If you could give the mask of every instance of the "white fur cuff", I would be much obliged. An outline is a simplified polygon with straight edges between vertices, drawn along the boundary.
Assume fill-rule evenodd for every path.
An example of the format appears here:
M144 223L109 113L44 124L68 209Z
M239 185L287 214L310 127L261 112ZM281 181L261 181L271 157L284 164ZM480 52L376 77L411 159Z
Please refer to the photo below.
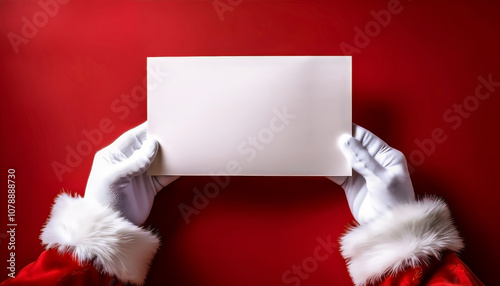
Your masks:
M56 199L52 209L51 214L43 229L40 237L44 245L48 248L56 248L61 252L70 252L82 264L86 263L91 261L97 269L102 270L105 274L115 275L120 281L143 285L150 263L159 246L159 240L157 236L148 231L138 227L120 216L119 213L92 200L86 200L78 196L74 197L63 192Z
M463 248L463 243L452 221L449 210L445 203L438 199L426 198L420 201L400 205L386 212L382 216L371 222L351 228L340 240L342 256L347 260L349 272L355 284L360 285L376 282L385 275L396 273L408 267L415 267L423 264L432 257L439 258L442 251L447 250L458 251Z

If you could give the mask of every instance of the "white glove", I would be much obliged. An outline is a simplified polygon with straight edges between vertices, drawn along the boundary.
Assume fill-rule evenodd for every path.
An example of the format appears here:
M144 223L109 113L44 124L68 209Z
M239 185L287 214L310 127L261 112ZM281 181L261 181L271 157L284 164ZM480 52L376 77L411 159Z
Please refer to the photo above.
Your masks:
M353 172L351 177L327 177L331 180L340 185L344 189L352 214L359 224L363 224L375 218L388 209L403 202L411 202L415 200L414 192L408 171L406 160L403 154L399 151L392 148L379 138L367 130L357 125L353 124L353 131L354 137L347 135L341 138L340 143L342 151L351 164Z
M122 135L114 142L96 153L84 195L84 200L94 200L103 205L108 206L121 213L123 217L137 225L141 225L147 218L151 210L155 195L163 188L178 178L166 176L149 176L145 173L157 153L158 145L157 141L153 139L147 139L147 122L128 131Z

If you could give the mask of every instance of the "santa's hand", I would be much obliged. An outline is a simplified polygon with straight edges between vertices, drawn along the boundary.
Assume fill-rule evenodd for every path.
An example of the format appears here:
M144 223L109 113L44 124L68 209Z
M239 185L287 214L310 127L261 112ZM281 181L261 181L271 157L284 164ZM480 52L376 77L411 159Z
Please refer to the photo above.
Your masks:
M47 249L57 248L60 253L69 253L82 265L90 263L103 274L117 277L124 284L129 283L143 285L151 262L160 244L158 236L151 231L138 226L146 220L152 207L153 199L160 189L176 179L175 177L152 177L145 174L157 152L158 145L155 140L147 139L147 127L145 123L125 133L114 142L96 153L84 197L62 193L56 198L50 216L45 225L40 238Z
M84 200L94 200L99 203L120 212L122 216L137 225L141 225L149 215L155 195L164 187L179 177L157 176L149 176L145 173L157 153L158 145L156 140L147 137L147 122L124 133L114 142L96 153L85 191Z
M406 159L400 151L392 148L379 138L367 130L357 125L353 124L353 137L347 135L341 139L340 143L342 151L352 166L353 172L351 177L327 177L331 180L340 185L345 191L348 202L352 213L355 218L361 225L375 218L388 209L401 203L415 201L414 193L407 167Z

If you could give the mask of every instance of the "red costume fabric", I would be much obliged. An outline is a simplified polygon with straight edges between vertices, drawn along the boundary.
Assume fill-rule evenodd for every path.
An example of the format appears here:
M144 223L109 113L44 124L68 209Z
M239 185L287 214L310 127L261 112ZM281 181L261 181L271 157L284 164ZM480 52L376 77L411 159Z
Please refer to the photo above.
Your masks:
M483 285L467 266L452 252L446 252L441 260L435 259L427 264L417 267L408 269L400 273L399 273L385 277L383 281L373 284L382 286L397 285L417 286L426 285L430 286L467 285Z
M61 194L56 200L49 218L42 232L41 238L43 243L47 248L36 261L28 265L18 273L17 277L6 280L1 285L123 285L127 283L149 285L176 285L181 284L157 273L146 278L152 256L147 253L150 248L156 253L158 241L150 237L157 237L154 233L129 223L105 206L101 209L77 196ZM349 273L355 285L407 285L411 286L428 285L483 285L466 265L453 253L463 248L463 243L453 223L447 206L442 200L435 198L423 198L417 202L404 204L387 211L374 220L362 225L351 226L340 239L340 251L347 263ZM299 277L306 279L304 272L295 266L293 279L283 279L284 284L302 285ZM92 237L97 229L102 239L97 241ZM128 235L126 241L131 243L122 244L123 231ZM152 267L152 271L158 272L161 268L157 265ZM330 250L324 248L321 257L325 256ZM104 221L107 226L106 230L99 229ZM338 285L345 285L345 281L339 281ZM302 270L307 270L305 261ZM85 207L93 212L85 212ZM118 240L111 236L116 235Z
M43 252L37 260L24 268L15 279L9 279L0 284L1 285L30 285L43 286L47 285L68 286L83 286L87 285L104 286L120 286L124 284L114 277L108 275L100 274L91 264L81 265L69 254L58 253L55 249L50 249ZM383 280L370 285L374 285L386 286L393 285L422 286L424 285L431 286L469 285L474 286L483 285L464 263L452 252L447 252L441 260L435 259L428 264L413 268L406 269L401 272L386 276ZM163 285L169 285L168 280L166 278ZM153 283L145 283L145 285L162 285ZM158 281L155 283L162 283Z
M36 260L43 250L38 238L53 201L62 188L83 195L95 152L106 146L125 131L147 119L147 96L139 91L146 89L146 58L156 56L353 55L353 121L369 129L406 155L412 171L412 179L417 195L435 194L446 199L467 246L459 256L486 285L500 285L498 266L500 230L494 226L500 218L496 162L500 161L498 115L500 103L500 16L500 1L333 1L325 0L251 1L245 0L151 1L1 0L0 5L0 98L2 170L15 168L18 181L16 216L19 222L16 237L16 280L24 266ZM315 238L330 236L334 244L352 219L342 189L324 178L262 178L231 178L231 183L220 187L220 195L206 203L194 192L212 184L211 178L182 178L158 194L152 213L145 226L158 231L162 242L151 265L146 285L239 285L296 285L282 281L282 274L295 264L308 263L318 244ZM290 277L304 285L352 285L345 262L339 251L334 251L303 279L291 272ZM5 203L0 233L3 254L8 248L4 246L7 211ZM6 255L2 254L1 281L7 278ZM191 215L185 220L178 205L187 205ZM7 201L6 187L1 202Z
M64 285L79 286L94 285L98 286L103 285L113 285L117 286L124 285L114 277L100 274L98 270L89 263L83 265L79 263L68 253L60 253L54 249L49 249L42 253L37 260L23 268L18 274L16 278L11 278L3 282L1 285L22 285L45 286Z

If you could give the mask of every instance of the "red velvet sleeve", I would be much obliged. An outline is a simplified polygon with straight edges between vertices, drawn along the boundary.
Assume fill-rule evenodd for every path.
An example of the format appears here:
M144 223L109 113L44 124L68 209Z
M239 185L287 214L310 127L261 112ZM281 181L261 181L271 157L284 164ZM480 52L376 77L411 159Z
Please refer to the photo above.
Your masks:
M450 285L459 286L481 286L483 285L468 267L458 258L454 252L447 251L441 260L434 259L429 263L420 267L410 268L396 274L388 276L379 283L375 284L382 286L397 285L420 286L452 286Z
M69 254L60 254L54 249L50 249L43 252L36 261L26 266L17 274L15 278L10 278L2 282L0 285L21 285L26 286L30 285L37 286L73 286L96 285L94 286L106 285L121 286L122 284L116 278L102 274L89 263L85 265L81 265Z

